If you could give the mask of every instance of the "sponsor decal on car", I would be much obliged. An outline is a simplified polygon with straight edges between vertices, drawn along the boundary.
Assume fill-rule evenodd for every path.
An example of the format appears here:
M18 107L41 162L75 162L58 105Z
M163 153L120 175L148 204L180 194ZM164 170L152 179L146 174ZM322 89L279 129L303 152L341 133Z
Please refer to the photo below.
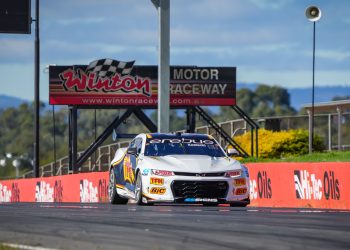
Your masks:
M238 178L240 179L235 179L234 181L234 185L237 186L245 186L246 184L246 179L244 178Z
M164 185L164 179L162 178L151 177L150 180L150 184L153 185Z
M241 195L246 194L247 190L247 188L238 188L235 190L235 194L237 195Z
M165 194L166 190L166 188L162 187L154 187L150 188L150 193L152 194L156 194L161 195Z
M149 174L150 170L151 169L144 169L142 172L143 177L144 176L147 176Z
M127 155L124 159L123 167L124 177L125 182L134 183L135 177L134 172L133 174L132 166L130 161L130 157L128 156Z
M179 139L175 138L176 139L155 139L149 140L149 143L170 143L175 144L179 143L190 144L201 144L212 145L216 143L212 140L208 140L196 139L183 138Z
M211 202L215 203L218 202L218 199L214 198L187 198L183 201L188 202Z

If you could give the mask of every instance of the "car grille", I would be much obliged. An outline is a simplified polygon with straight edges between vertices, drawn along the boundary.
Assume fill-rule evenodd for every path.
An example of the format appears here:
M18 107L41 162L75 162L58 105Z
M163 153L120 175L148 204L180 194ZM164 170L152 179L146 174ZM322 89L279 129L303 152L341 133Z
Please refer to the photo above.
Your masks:
M220 172L204 173L196 173L180 172L174 172L175 175L184 176L189 176L206 177L220 177L225 176L225 172Z
M173 181L172 186L173 193L175 198L224 198L227 193L228 185L226 181Z

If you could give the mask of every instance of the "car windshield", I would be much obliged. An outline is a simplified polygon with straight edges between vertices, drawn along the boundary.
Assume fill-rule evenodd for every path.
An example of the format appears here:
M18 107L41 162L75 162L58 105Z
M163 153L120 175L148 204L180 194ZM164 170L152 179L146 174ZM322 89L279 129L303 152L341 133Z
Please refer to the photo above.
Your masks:
M215 140L208 139L188 138L183 138L180 137L176 138L159 138L153 139L151 138L146 140L145 155L148 156L154 156L177 155L184 155L182 154L191 155L207 155L213 157L224 157L225 155L221 147L217 144Z

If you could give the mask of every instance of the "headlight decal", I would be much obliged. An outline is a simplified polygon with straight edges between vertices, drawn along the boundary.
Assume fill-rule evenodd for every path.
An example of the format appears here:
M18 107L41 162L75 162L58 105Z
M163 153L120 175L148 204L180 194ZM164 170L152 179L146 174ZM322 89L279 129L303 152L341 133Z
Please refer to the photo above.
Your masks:
M225 173L225 177L236 177L240 176L242 172L240 171L242 170L231 170L233 171L228 171Z

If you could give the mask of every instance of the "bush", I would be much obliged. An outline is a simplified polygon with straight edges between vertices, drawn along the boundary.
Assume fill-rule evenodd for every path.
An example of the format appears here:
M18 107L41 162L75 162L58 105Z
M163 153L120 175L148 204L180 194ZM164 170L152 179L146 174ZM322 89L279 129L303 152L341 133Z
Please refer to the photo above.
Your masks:
M294 130L275 132L268 130L263 129L259 129L258 136L259 158L281 158L289 156L294 156L308 154L309 150L309 142L308 131L304 130ZM244 134L233 138L246 152L251 153L251 137L250 132ZM314 135L314 151L320 152L324 150L325 148L323 141L318 135ZM254 152L255 154L255 147Z

